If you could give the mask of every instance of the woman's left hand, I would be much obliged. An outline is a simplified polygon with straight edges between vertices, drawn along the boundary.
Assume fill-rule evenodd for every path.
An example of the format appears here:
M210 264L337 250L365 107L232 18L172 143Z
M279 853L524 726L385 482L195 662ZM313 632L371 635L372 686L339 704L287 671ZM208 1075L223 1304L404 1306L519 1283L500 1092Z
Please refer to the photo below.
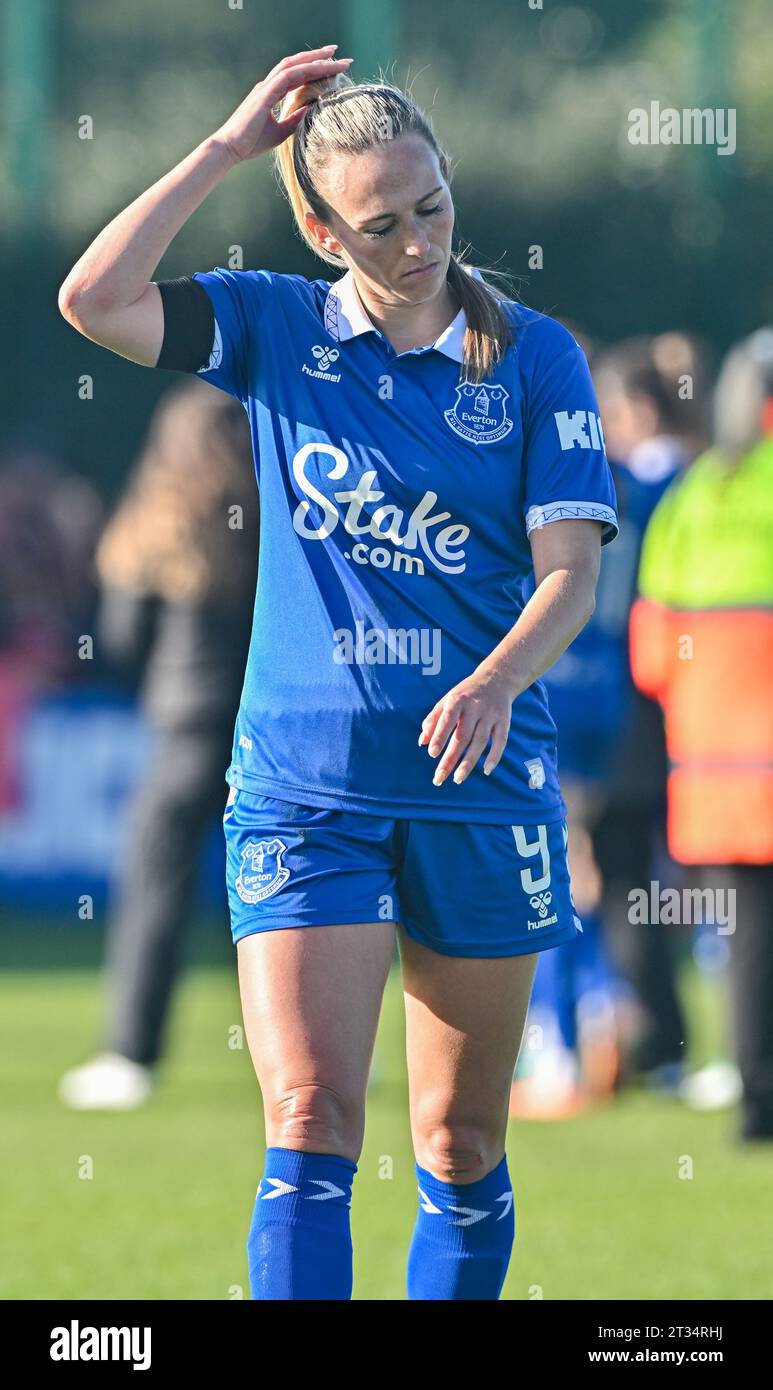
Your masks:
M432 784L440 786L456 766L453 781L461 784L475 766L490 741L491 746L482 768L487 776L498 764L506 745L510 728L513 697L503 676L494 673L474 674L456 685L436 704L423 721L418 745L426 746L430 757L437 757L446 744L445 751L435 770Z

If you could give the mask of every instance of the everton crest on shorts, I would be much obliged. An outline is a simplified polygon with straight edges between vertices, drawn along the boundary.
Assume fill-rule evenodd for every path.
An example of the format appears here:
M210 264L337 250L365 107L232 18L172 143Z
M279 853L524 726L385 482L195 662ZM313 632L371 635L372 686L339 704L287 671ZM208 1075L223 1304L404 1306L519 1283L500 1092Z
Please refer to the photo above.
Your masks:
M438 953L456 956L491 957L534 953L571 941L582 928L571 897L565 822L507 825L399 820L288 802L232 788L224 818L227 852L227 880L234 942L255 932L346 923L400 922L408 935Z

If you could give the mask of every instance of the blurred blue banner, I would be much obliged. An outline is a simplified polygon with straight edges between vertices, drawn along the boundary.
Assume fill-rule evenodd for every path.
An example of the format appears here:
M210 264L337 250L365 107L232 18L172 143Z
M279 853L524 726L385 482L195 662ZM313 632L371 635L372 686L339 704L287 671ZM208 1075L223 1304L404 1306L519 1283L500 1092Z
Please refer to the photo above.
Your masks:
M153 748L150 733L135 703L107 689L91 688L36 699L19 718L5 760L0 817L0 906L25 909L37 903L89 920L81 905L82 898L91 897L96 906L104 904L120 869L125 846L131 798ZM223 869L222 830L214 823L203 861L201 892L205 905L211 905L222 891Z

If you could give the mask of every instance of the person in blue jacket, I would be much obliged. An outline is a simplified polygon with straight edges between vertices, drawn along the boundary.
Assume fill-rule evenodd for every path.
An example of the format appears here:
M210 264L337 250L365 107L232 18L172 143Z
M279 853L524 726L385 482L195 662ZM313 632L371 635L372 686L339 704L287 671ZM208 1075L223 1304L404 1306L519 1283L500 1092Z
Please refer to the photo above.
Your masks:
M564 791L569 811L569 844L575 897L583 924L583 937L541 960L532 996L529 1031L539 1024L542 1047L522 1054L511 1103L511 1115L565 1115L613 1091L626 1078L643 1072L651 1083L675 1088L683 1069L687 1025L676 988L673 958L665 934L639 931L626 920L630 886L649 882L665 807L665 748L660 709L634 689L628 651L629 614L636 595L640 553L646 527L661 495L698 449L704 422L704 374L700 345L683 333L672 332L626 340L602 350L592 361L622 529L616 545L603 550L594 615L543 679L556 725Z

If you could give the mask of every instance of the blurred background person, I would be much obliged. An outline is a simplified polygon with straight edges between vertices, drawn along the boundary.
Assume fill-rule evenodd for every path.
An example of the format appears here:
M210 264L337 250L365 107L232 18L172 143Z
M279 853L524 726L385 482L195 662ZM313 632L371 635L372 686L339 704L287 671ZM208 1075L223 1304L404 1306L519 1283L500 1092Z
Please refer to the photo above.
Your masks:
M773 676L773 329L764 327L732 349L723 364L714 398L714 446L700 456L658 504L645 537L640 574L641 595L632 613L631 648L634 679L643 692L658 699L664 711L668 757L668 847L675 860L690 868L690 879L714 897L713 917L729 942L731 1018L735 1055L743 1087L742 1139L773 1139L773 718L770 711ZM705 1108L734 1100L733 1079L721 1068L710 1068L685 1080L681 1093L687 1102ZM647 926L651 941L661 938L661 927ZM735 896L734 905L719 898L718 889Z
M41 694L74 683L91 670L79 661L79 636L91 631L96 596L91 563L94 547L103 519L103 507L96 490L29 432L26 440L11 442L0 463L0 812L15 806L18 794L16 761L19 723L32 702Z
M681 1078L686 1025L676 990L674 961L664 937L628 923L628 891L634 886L647 884L665 809L666 764L661 710L634 687L629 666L628 627L645 527L665 488L693 456L702 437L703 368L698 343L683 333L668 332L654 338L636 337L596 353L584 333L579 337L592 365L621 520L618 555L602 555L595 613L583 631L544 677L558 730L559 754L568 810L570 860L574 900L583 925L583 937L539 964L533 992L530 1023L539 1027L537 1048L526 1045L511 1097L511 1115L566 1116L613 1092L624 1074L646 1072L656 1083L676 1084Z
M123 499L103 535L96 556L102 591L97 628L98 642L123 670L143 668L142 701L152 732L151 756L132 809L127 856L107 938L107 1003L103 1049L89 1062L65 1074L60 1083L60 1097L70 1107L130 1109L147 1099L163 1049L170 1003L186 934L194 914L194 895L205 834L215 815L223 815L227 791L225 780L250 631L258 558L258 497L247 418L241 403L195 379L171 388L154 411L146 443Z
M606 785L592 825L592 844L602 887L601 909L605 937L613 962L632 989L633 1017L629 1017L622 1066L627 1078L642 1076L652 1085L671 1091L683 1080L688 1024L678 995L675 944L667 927L658 932L629 921L629 891L649 885L656 865L660 879L673 879L675 871L665 852L666 758L662 711L657 703L636 687L631 675L628 635L644 533L659 499L705 445L707 436L707 371L704 349L697 338L675 330L650 338L632 338L600 355L595 365L602 418L618 496L627 524L616 574L609 572L599 622L608 644L598 668L607 670L607 685L614 685L617 722L604 753Z

